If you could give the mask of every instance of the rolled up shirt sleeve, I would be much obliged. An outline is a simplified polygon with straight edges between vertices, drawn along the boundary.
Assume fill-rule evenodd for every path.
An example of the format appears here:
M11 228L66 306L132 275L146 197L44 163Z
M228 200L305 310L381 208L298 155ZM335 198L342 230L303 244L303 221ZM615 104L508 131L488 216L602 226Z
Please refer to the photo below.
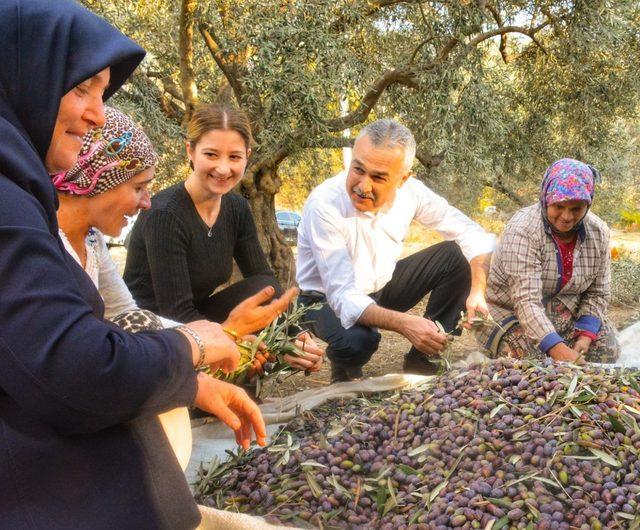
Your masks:
M341 215L330 205L324 205L316 204L316 208L310 208L305 211L304 229L308 231L311 251L324 288L327 301L340 320L343 327L347 330L354 325L368 306L375 303L373 299L365 294L357 288L354 268L345 239L345 235L341 226Z
M416 189L412 191L418 201L415 219L426 227L435 230L447 240L455 241L460 247L462 252L468 261L480 255L490 253L494 251L496 239L495 235L487 232L477 223L473 221L459 210L451 205L442 197L432 191L422 183L415 181L414 185Z

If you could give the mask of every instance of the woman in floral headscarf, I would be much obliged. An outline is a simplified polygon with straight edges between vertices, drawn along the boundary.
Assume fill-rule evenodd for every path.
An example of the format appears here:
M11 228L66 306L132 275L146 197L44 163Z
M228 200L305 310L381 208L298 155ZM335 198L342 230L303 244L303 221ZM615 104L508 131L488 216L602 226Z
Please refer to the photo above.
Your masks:
M506 226L500 245L494 256L488 281L487 298L491 314L499 325L477 331L478 340L489 350L491 356L549 356L558 361L576 361L582 358L594 362L614 362L620 354L614 328L606 317L610 293L609 229L603 221L589 210L593 200L595 185L600 177L596 169L577 160L561 158L548 168L543 179L539 203L522 209L516 213Z
M151 312L140 312L109 254L103 234L117 238L127 223L127 218L150 206L148 187L153 179L158 156L145 133L127 116L115 109L105 106L105 125L86 135L76 165L70 170L53 176L53 181L58 191L60 206L57 212L61 238L69 252L90 276L105 302L105 319L120 321L126 316L131 320L132 311L137 313L136 320L142 329L159 329L179 324L168 321L162 322Z

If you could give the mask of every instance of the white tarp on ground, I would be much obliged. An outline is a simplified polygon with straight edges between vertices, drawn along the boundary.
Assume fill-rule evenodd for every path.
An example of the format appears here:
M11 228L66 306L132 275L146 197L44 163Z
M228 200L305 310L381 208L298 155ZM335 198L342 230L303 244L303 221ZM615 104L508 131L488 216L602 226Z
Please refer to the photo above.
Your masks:
M622 349L622 353L618 363L624 366L633 366L640 367L640 322L636 322L636 323L626 328L619 333L619 341Z
M426 377L403 374L391 374L386 376L376 377L354 382L335 384L324 388L307 390L285 398L273 400L262 405L261 409L267 425L268 435L272 436L302 411L311 409L331 399L356 397L363 393L372 393L393 390L409 386L424 381ZM224 460L228 457L226 450L235 451L236 445L234 435L226 426L215 420L196 426L192 429L193 443L191 457L185 473L190 484L196 481L197 471L201 464L205 466L215 457ZM259 518L201 507L203 518L199 530L273 530L285 527L270 525ZM622 354L615 366L640 367L640 321L620 332L619 337L622 348ZM487 358L477 351L467 357L463 364L481 362Z

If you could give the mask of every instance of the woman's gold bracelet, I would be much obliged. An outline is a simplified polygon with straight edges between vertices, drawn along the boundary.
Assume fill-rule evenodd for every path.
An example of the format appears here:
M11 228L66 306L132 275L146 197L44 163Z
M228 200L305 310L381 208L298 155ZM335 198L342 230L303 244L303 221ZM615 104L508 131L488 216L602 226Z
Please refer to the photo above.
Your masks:
M233 338L233 339L236 343L240 343L242 341L241 340L238 336L237 332L229 328L222 328L224 332Z

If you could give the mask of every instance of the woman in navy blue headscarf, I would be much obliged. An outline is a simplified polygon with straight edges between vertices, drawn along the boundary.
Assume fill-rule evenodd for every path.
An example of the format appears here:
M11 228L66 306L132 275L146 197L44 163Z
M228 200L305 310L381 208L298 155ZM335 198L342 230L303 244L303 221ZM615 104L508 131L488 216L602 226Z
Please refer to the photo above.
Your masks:
M203 363L232 368L240 359L235 344L213 323L190 324L190 329L130 335L102 321L103 304L90 279L66 252L59 238L56 217L57 200L49 174L69 169L75 162L85 132L103 123L102 101L118 89L143 58L144 51L105 22L71 0L1 0L0 13L0 255L0 528L192 528L200 519L183 474L156 417L159 412L193 403L221 417L236 433L237 442L248 445L252 427L263 444L264 427L258 410L241 390L193 371L194 364ZM286 306L288 299L256 309L253 328L258 330ZM249 303L253 309L270 297L267 291Z

